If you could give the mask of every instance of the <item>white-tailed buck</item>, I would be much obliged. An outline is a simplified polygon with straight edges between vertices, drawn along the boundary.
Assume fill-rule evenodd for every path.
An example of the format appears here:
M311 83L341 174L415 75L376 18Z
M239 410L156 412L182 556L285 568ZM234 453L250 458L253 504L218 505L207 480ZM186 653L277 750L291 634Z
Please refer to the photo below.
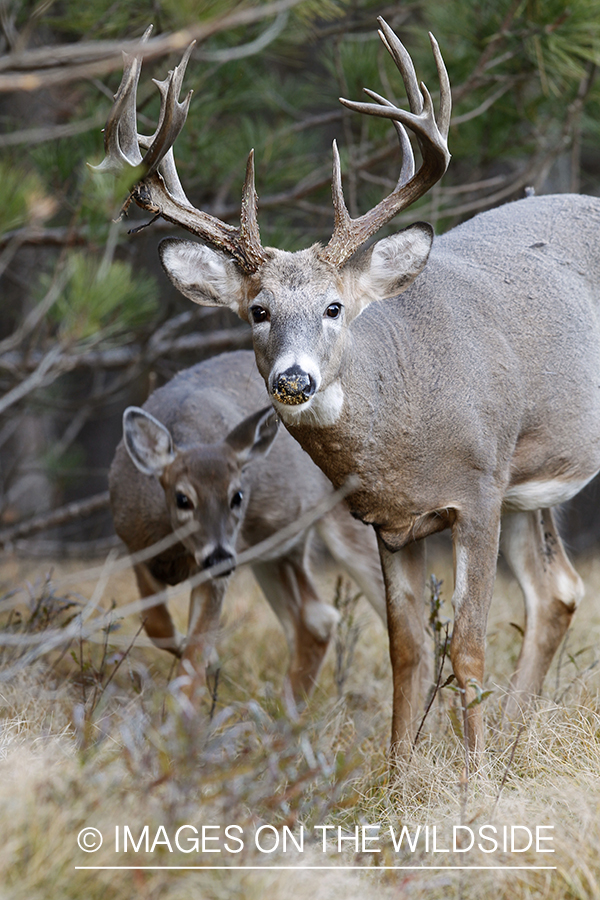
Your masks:
M192 588L187 637L177 632L165 602L143 611L144 628L153 642L188 661L201 680L213 649L229 574L236 564L236 554L279 532L333 491L329 481L288 433L278 428L278 421L269 402L250 350L217 356L184 371L150 395L143 408L129 407L124 414L124 438L118 447L108 476L115 529L132 553L146 549L188 523L195 523L195 530L178 543L149 560L134 566L141 597L149 597L221 562L230 572ZM320 600L311 575L310 552L312 533L318 531L331 555L351 576L385 621L384 589L375 539L368 528L354 520L343 502L326 514L321 521L252 564L254 575L283 628L290 651L289 679L294 696L299 700L313 689L339 614L332 607Z
M440 84L438 114L426 86L418 84L410 57L392 30L380 19L381 37L403 76L410 112L369 91L374 103L342 102L351 109L392 120L400 137L404 162L396 189L367 214L351 220L344 203L338 155L334 145L334 232L329 244L291 253L262 247L257 224L252 154L249 159L239 229L222 223L191 207L176 176L170 147L184 120L188 104L177 101L183 75L181 66L160 86L164 101L160 125L152 141L136 135L134 94L141 62L130 59L106 129L106 169L142 163L148 174L132 189L135 201L198 235L206 244L166 239L160 249L163 265L176 287L198 304L229 306L251 324L257 363L274 405L287 428L336 486L356 472L362 485L348 500L356 516L376 528L384 572L394 685L392 742L403 744L412 732L416 712L417 666L424 650L422 538L449 527L455 553L454 626L449 656L463 696L466 734L473 752L484 747L482 709L476 698L484 677L486 627L502 527L503 549L525 595L527 628L512 685L512 710L541 688L546 671L582 595L582 583L565 556L550 508L574 496L600 469L600 199L570 195L531 197L485 213L434 239L431 226L419 223L369 246L364 244L381 226L423 194L444 174L450 158L447 145L451 105L448 77L435 39L432 43ZM405 126L415 134L423 160L416 174Z

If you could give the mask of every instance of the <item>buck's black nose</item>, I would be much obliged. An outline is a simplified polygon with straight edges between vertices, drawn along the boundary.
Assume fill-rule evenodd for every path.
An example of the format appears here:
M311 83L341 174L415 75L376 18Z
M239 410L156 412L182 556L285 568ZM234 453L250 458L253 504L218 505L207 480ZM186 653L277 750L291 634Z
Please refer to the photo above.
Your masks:
M294 365L279 375L273 390L273 395L279 402L290 405L297 405L308 401L315 392L316 388L315 382L311 375L305 372L298 366Z
M209 569L220 563L230 563L230 566L225 569L225 571L219 573L218 577L223 577L230 574L235 568L236 561L235 556L224 548L220 546L202 560L202 569Z

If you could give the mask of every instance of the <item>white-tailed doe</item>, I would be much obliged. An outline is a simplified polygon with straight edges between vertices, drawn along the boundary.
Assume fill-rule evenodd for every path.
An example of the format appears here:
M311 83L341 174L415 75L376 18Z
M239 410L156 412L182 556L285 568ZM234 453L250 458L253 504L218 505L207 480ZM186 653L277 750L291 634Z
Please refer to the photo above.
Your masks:
M252 351L239 351L210 359L184 371L150 395L143 408L129 407L124 414L124 439L118 446L109 476L111 504L115 529L132 553L146 549L188 523L196 525L193 531L179 543L134 567L141 596L146 598L220 563L228 571L192 589L187 636L177 632L165 602L151 607L142 613L145 630L154 643L182 657L182 672L192 676L191 689L202 678L214 648L226 587L238 553L270 537L302 516L333 490L330 482L291 437L280 429L258 373ZM338 617L336 610L320 599L311 574L310 555L312 534L317 530L334 559L344 568L385 620L384 590L375 539L370 530L352 518L344 503L337 505L314 526L252 563L253 573L284 630L290 652L289 681L296 700L308 695L314 686Z

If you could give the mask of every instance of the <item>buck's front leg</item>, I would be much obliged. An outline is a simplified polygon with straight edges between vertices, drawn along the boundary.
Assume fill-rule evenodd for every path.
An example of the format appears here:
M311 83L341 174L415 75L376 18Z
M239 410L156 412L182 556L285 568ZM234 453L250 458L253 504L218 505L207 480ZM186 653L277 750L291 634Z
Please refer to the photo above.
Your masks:
M387 623L388 628L393 682L393 704L391 750L392 759L409 755L421 707L422 667L426 651L424 601L425 567L425 546L423 541L415 542L395 552L390 551L378 540L386 593Z
M455 587L452 601L454 609L454 624L450 650L450 656L454 673L461 693L465 736L472 760L476 764L484 748L483 710L477 696L483 684L485 664L485 650L488 613L492 596L498 556L500 525L500 505L487 516L471 520L459 517L453 527L454 573Z
M206 671L215 653L216 636L219 626L223 602L228 582L228 578L219 578L201 584L193 588L191 592L189 612L188 631L179 668L179 674L187 676L189 680L184 688L184 693L191 698L206 682Z

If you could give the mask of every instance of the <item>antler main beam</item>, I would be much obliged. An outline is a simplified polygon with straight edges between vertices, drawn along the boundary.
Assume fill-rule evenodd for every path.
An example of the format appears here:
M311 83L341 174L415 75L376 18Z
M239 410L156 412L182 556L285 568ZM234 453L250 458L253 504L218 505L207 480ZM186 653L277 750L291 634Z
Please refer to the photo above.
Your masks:
M440 103L437 119L430 94L423 82L419 85L410 55L387 23L379 17L381 29L378 34L402 75L411 111L400 109L383 97L370 90L365 91L376 103L362 103L339 98L347 108L366 114L387 118L393 121L399 136L403 155L403 165L396 188L376 206L363 216L353 219L349 215L343 195L339 154L335 141L333 147L333 178L332 187L335 221L332 238L319 255L322 259L338 267L343 265L364 243L399 212L413 203L429 190L445 174L450 158L447 143L451 109L451 95L448 75L436 40L430 33L430 37L440 84ZM422 153L422 164L415 176L413 157L405 127L410 129L416 136Z
M130 196L142 208L186 229L208 243L232 256L245 273L253 274L265 260L266 254L261 244L257 216L257 197L255 188L253 150L249 155L242 197L240 227L232 226L194 207L186 196L178 176L173 155L173 145L186 121L192 90L181 103L179 97L187 64L194 46L192 41L179 64L162 82L154 80L161 94L161 106L156 133L150 138L138 134L136 119L136 95L144 49L133 56L124 53L124 73L105 127L105 158L99 166L91 167L97 171L118 173L130 169L135 179ZM146 42L152 29L150 25L141 40Z

